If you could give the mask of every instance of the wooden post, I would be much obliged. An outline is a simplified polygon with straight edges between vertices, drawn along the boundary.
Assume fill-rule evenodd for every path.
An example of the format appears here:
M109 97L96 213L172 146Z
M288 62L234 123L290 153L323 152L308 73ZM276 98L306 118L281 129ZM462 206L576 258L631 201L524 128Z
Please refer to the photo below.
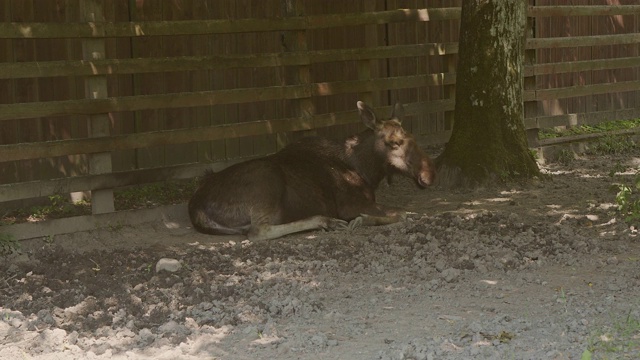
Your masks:
M114 211L113 190L111 189L92 191L92 214L100 214ZM85 96L90 99L107 98L107 77L94 75L85 77ZM83 59L87 61L100 60L106 57L104 38L87 38L82 41ZM110 123L108 114L97 114L95 115L90 115L88 121L88 127L89 137L110 136ZM81 0L80 3L82 16L84 21L97 23L105 21L100 1L94 0ZM98 153L89 155L89 174L102 174L112 172L111 152L106 153ZM96 27L96 31L100 31L100 27Z
M287 31L282 34L282 46L284 52L305 52L308 50L307 41L307 30L298 30L296 31ZM309 62L307 60L307 64L298 66L290 66L285 69L285 85L311 84L311 75ZM293 116L298 118L301 121L307 123L311 126L312 119L315 112L315 107L310 97L289 100L293 108ZM294 17L306 15L304 9L305 0L282 0L283 14L286 17ZM299 131L291 136L291 141L302 136L311 135L315 134L315 130ZM278 143L278 148L285 147L288 141L285 134L279 134ZM279 136L285 135L284 139Z
M377 73L377 69L375 68L377 64L374 60L369 59L358 61L357 66L358 80L371 80ZM364 47L368 48L377 47L377 29L376 25L365 25L365 42ZM368 91L359 94L361 100L373 107L374 107L380 104L380 92ZM364 12L367 13L376 11L376 1L364 1Z
M537 100L524 102L524 118L536 118L538 115L538 104ZM540 129L536 128L531 129L525 129L527 141L530 148L534 147L538 147L539 143L538 133ZM528 39L536 37L536 17L527 17L527 26L526 35ZM536 49L525 49L525 62L524 66L531 66L535 64L537 60ZM529 76L524 76L524 90L536 90L536 74L532 74ZM535 5L535 0L529 0L530 5Z

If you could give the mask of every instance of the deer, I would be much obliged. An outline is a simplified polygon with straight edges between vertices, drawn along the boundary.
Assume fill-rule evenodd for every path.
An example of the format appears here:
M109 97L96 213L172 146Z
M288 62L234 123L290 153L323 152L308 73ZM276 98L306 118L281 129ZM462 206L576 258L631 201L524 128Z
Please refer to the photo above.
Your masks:
M436 174L434 162L418 145L414 137L401 126L404 110L402 104L396 104L389 120L380 120L369 105L359 100L356 105L361 119L366 128L363 132L347 137L343 142L320 137L304 137L273 154L233 165L215 173L210 171L204 175L199 186L188 203L188 210L191 222L198 232L216 235L243 234L251 241L270 240L290 234L313 230L346 230L364 226L391 224L401 221L406 217L406 212L401 209L376 203L375 192L381 181L397 173L414 180L418 188L424 189L433 183Z

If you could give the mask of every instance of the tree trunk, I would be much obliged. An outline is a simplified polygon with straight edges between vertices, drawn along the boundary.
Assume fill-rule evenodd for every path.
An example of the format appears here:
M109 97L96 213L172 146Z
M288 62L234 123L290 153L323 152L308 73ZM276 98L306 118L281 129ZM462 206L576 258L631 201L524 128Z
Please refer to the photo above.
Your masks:
M524 127L523 88L523 74L527 2L520 0L464 0L462 7L459 59L457 68L454 124L450 140L438 161L439 166L438 183L445 186L475 186L518 178L530 178L540 175L537 165L528 148Z

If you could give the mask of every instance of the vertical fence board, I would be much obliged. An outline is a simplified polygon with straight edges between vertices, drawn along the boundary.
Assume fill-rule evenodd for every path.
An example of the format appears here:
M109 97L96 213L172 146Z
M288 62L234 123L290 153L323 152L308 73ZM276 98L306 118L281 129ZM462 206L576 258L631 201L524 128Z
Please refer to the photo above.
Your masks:
M93 214L100 214L114 211L114 200L113 189L93 190L91 204ZM88 61L106 59L106 51L105 40L102 38L94 39L82 39L82 45L83 59ZM85 89L86 97L90 99L107 98L107 80L105 75L93 75L85 78ZM90 116L88 120L89 136L96 137L109 136L111 127L109 114L95 114ZM99 23L105 21L101 3L96 0L81 0L80 5L83 20ZM111 152L107 153L98 153L89 155L89 172L92 174L112 173Z
M165 6L169 6L169 2L161 0L150 0L140 1L130 0L131 12L131 21L162 21L163 10ZM162 73L145 73L141 74L134 74L133 79L134 95L140 95L158 94L172 91L166 89L166 75ZM143 132L166 129L166 111L157 109L149 109L135 112L135 132ZM138 37L132 39L132 57L164 57L163 41L162 37ZM165 157L164 146L136 150L138 168L145 168L161 166L165 163Z
M120 74L108 77L108 92L110 96L130 96L134 95L134 75L126 74ZM110 114L112 121L112 132L114 135L135 134L136 120L135 112L118 112ZM131 20L130 15L130 8L127 1L115 1L103 0L103 7L106 19L112 19L116 22L128 22ZM132 40L128 38L107 38L106 43L107 53L109 58L122 59L132 58ZM114 150L112 154L112 162L114 171L121 171L132 170L137 168L136 150Z
M5 144L12 144L17 142L18 136L18 123L15 121L8 121L0 122L0 145ZM10 183L19 181L18 170L19 165L17 161L0 163L0 184ZM0 103L11 103L15 102L15 80L5 80L0 82ZM14 40L10 39L0 39L0 62L15 62ZM4 22L12 21L12 0L0 0L0 8L2 11L0 20Z

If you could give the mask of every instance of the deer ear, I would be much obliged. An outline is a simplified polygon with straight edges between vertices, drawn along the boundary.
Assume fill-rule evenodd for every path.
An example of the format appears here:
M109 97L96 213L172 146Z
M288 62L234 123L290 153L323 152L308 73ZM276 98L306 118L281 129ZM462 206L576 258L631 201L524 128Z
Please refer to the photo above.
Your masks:
M403 122L402 121L404 117L404 108L402 104L398 103L396 103L392 111L391 118L394 119L394 118L401 122Z
M368 105L361 101L358 101L357 104L358 109L361 119L365 125L369 128L374 130L378 127L377 124L377 120L375 114L372 109Z

